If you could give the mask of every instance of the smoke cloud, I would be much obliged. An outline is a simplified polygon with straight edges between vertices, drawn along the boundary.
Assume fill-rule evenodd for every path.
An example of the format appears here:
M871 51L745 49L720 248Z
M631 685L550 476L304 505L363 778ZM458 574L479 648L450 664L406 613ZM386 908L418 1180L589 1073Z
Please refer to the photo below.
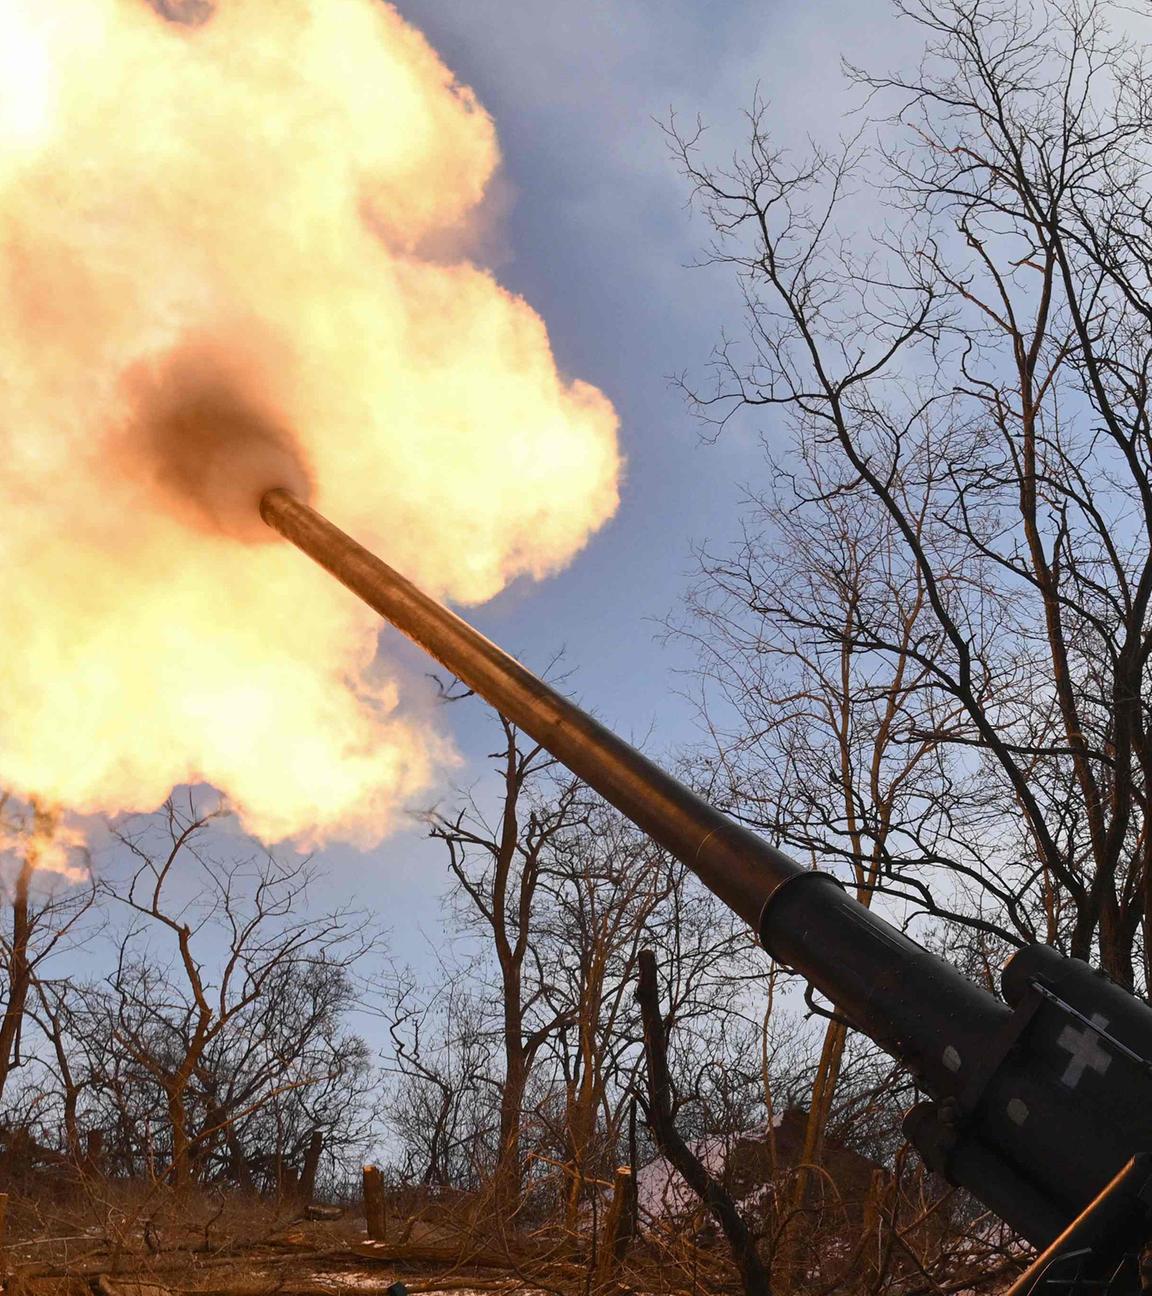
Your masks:
M165 6L176 23L138 0L10 0L0 30L0 493L0 602L9 632L0 659L0 783L20 796L86 813L151 809L178 783L207 781L225 793L248 829L267 841L376 840L449 757L444 741L401 709L394 673L376 657L377 619L259 524L256 503L266 487L288 484L434 594L468 604L488 599L518 576L544 577L560 569L617 508L616 416L601 392L558 374L541 318L476 265L422 254L449 245L480 207L500 161L492 121L418 33L379 0L238 0Z

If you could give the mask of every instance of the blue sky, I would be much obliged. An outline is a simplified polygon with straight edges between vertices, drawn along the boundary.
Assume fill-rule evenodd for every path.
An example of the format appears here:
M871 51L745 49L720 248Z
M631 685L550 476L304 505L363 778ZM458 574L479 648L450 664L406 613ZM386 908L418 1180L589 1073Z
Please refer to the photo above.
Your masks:
M852 98L843 90L839 58L884 65L910 40L879 0L861 6L792 0L717 5L685 0L644 7L631 0L466 0L400 0L398 7L493 114L503 147L506 208L492 258L499 279L535 306L547 321L561 368L606 390L620 413L628 467L620 513L565 573L543 584L518 586L470 616L482 631L539 670L564 650L569 690L615 729L665 758L696 736L691 707L678 693L689 658L682 647L661 641L660 621L677 608L693 566L693 545L724 542L737 528L741 485L763 471L756 434L772 428L752 419L707 446L668 375L702 368L723 324L737 325L740 307L733 282L722 272L687 268L706 240L706 227L686 209L687 194L656 123L672 110L688 121L700 114L709 126L709 150L722 159L740 139L741 115L758 87L772 104L769 121L780 138L803 146L805 134L834 139ZM421 930L437 942L445 871L437 849L415 832L394 837L365 858L337 848L323 855L335 893L353 892L391 927L397 956L420 959ZM478 779L492 736L477 708L453 718L453 735L469 763L457 773L461 784Z

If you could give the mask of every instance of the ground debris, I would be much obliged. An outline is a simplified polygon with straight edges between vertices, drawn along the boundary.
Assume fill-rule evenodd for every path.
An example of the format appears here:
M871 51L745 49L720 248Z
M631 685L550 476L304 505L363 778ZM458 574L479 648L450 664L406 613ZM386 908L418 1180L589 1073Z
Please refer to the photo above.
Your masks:
M509 1255L483 1249L462 1249L459 1245L447 1246L433 1243L376 1241L368 1240L349 1247L350 1254L384 1264L463 1265L470 1267L508 1269Z
M112 1278L107 1275L100 1275L96 1282L97 1291L103 1296L171 1296L170 1290L161 1284L133 1279Z
M354 1291L372 1296L392 1296L397 1287L401 1288L405 1296L491 1296L495 1293L515 1293L519 1296L544 1296L544 1293L534 1288L527 1288L518 1280L510 1278L483 1280L475 1278L435 1278L424 1280L407 1280L402 1284L383 1285L383 1280L370 1272L351 1272L313 1275L317 1283L331 1283L328 1292Z

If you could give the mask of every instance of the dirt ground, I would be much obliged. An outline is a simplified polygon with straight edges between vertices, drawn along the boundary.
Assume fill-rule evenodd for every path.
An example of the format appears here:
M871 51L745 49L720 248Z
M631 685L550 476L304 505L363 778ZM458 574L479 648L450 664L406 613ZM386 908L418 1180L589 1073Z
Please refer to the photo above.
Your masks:
M445 1271L446 1266L392 1261L379 1261L364 1253L335 1251L321 1254L295 1255L256 1252L213 1261L191 1257L143 1266L140 1271L113 1274L85 1271L37 1275L31 1266L7 1278L3 1287L6 1296L338 1296L342 1293L354 1293L358 1296L398 1296L397 1282L412 1296L488 1296L503 1292L536 1296L537 1289L510 1274L495 1274L492 1269Z
M301 1222L264 1241L222 1237L216 1244L184 1245L172 1238L141 1235L150 1246L130 1245L116 1254L94 1238L87 1244L83 1233L61 1238L40 1237L5 1247L2 1290L6 1296L337 1296L344 1292L365 1296L400 1296L394 1284L401 1283L411 1296L485 1296L503 1292L536 1293L537 1286L507 1270L448 1257L460 1256L459 1237L440 1227L409 1220L402 1242L372 1242L366 1238L362 1221L352 1218L323 1223Z

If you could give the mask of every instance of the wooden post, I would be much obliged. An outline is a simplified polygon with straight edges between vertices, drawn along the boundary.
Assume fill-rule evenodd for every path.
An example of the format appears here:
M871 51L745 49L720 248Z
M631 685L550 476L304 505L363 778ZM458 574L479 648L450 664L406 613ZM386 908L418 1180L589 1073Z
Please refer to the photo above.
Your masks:
M382 1178L379 1168L373 1165L364 1165L363 1170L363 1193L365 1217L368 1237L374 1240L384 1240L386 1235L386 1211Z
M622 1165L615 1170L612 1197L598 1241L598 1255L595 1282L597 1288L607 1287L616 1277L633 1237L635 1214L633 1203L635 1188L631 1167Z

